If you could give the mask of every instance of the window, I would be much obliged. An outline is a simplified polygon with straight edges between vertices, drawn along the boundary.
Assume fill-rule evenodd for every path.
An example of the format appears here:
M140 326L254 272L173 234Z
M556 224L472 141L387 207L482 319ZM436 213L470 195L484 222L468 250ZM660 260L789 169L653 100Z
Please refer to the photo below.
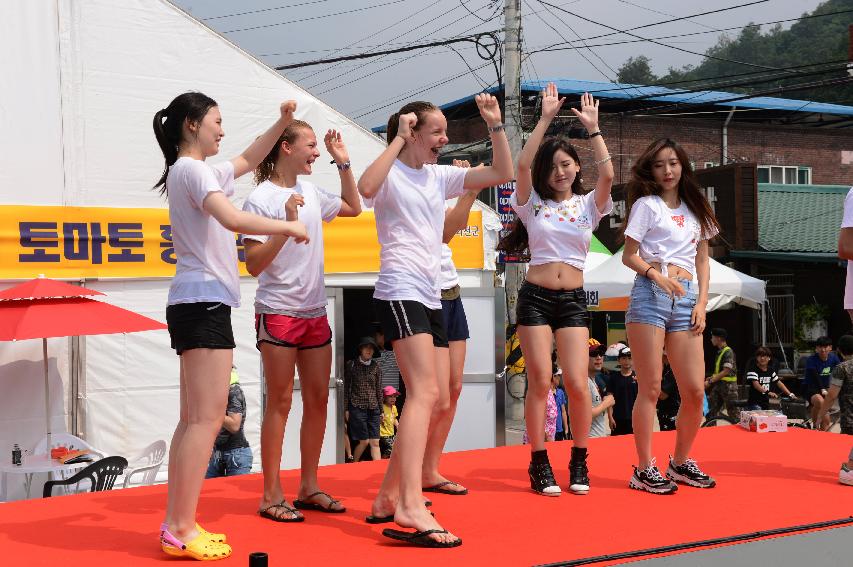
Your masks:
M791 184L811 184L811 168L802 166L758 166L757 170L758 178L758 183Z
M704 163L704 169L708 169L710 168L717 167L718 164L715 162L711 161L707 161L705 162Z

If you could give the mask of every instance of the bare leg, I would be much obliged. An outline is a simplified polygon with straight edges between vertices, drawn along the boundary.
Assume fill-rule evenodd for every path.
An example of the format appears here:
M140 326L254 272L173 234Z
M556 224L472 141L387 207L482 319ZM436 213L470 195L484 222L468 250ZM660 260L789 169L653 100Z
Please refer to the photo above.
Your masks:
M545 416L547 399L552 374L551 353L553 334L549 325L532 326L518 325L517 330L525 361L528 385L527 395L525 399L525 419L527 432L532 451L539 451L544 449L545 430Z
M662 353L665 335L664 330L653 325L642 323L630 323L626 325L628 338L631 347L638 383L638 394L632 411L632 421L640 468L644 469L649 465L652 458L652 437L656 412L656 406L659 395L662 378Z
M177 460L176 456L177 450L180 445L186 430L189 412L187 403L185 374L184 365L184 359L180 355L180 396L179 421L174 432L169 452L168 475L168 479L176 478L176 474ZM165 523L171 526L172 515L174 504L174 490L168 490L167 505Z
M328 401L332 354L331 345L322 347L297 351L297 363L301 384L301 392L303 407L303 414L300 435L301 465L301 481L297 498L304 501L307 496L320 491L317 474L320 456L326 430ZM330 507L327 497L318 496L308 501ZM338 509L343 507L340 503L335 503L331 508Z
M424 486L433 486L449 480L440 474L439 467L440 459L455 416L458 399L461 393L466 349L466 340L451 341L448 349L436 349L437 355L437 366L439 370L439 400L432 414L430 424L430 432L424 458L424 468L422 480ZM447 485L446 489L463 492L465 488L460 485Z
M174 475L169 481L169 491L173 492L171 517L169 524L169 531L182 541L190 541L199 535L195 527L197 504L215 438L221 428L227 403L230 374L233 353L231 349L198 349L190 349L182 354L186 389L187 411L187 425L180 440L180 445L171 451L175 460Z
M687 458L703 419L702 410L704 395L704 355L701 335L697 335L690 331L668 333L665 340L668 356L682 400L677 419L676 443L673 458L677 465L683 464Z
M555 332L558 357L563 374L568 396L568 403L570 427L573 440L573 446L581 448L587 448L592 416L592 402L588 382L587 368L588 364L588 345L589 333L587 327L568 327L559 329Z
M438 381L436 367L436 354L429 334L418 334L394 341L394 348L407 391L405 411L401 417L395 444L384 479L372 507L372 515L383 516L393 513L395 521L400 526L420 530L443 529L424 506L421 480L430 416L438 398ZM431 538L441 542L456 542L456 536L449 532L445 534L431 534Z
M379 439L368 439L368 445L370 449L371 460L377 461L381 460L381 454L379 444Z
M296 348L289 348L262 342L260 348L263 361L267 392L267 401L261 429L261 457L264 487L259 509L265 509L284 500L280 477L282 447L286 425L292 402L295 367L297 352ZM295 515L287 513L283 508L271 508L272 512L282 517L291 517Z
M357 443L355 448L353 452L353 458L355 462L359 462L363 453L369 444L369 440L359 440Z

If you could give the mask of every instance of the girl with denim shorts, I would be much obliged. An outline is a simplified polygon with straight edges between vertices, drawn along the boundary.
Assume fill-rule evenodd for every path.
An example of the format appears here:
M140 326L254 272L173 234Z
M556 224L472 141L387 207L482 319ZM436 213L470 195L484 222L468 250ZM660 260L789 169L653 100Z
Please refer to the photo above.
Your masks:
M587 375L589 314L583 284L583 271L593 232L603 216L612 210L611 189L614 172L598 123L598 103L587 93L581 97L581 110L571 109L588 131L598 170L597 188L587 194L583 191L579 156L566 138L556 137L542 138L565 100L559 98L555 85L551 82L542 93L542 117L518 157L517 184L509 202L519 217L513 230L501 243L500 247L507 252L530 251L529 271L518 295L517 312L518 334L527 369L528 391L525 401L525 417L532 453L528 470L531 489L541 495L558 496L561 491L555 480L544 444L546 407L552 375L551 345L555 342L567 392L572 440L569 490L577 495L589 492L587 446L592 417L592 404Z
M197 504L212 446L224 420L235 344L231 324L231 308L239 306L240 293L234 233L286 235L305 242L308 237L303 223L268 219L236 209L229 200L235 189L235 179L252 170L258 165L293 119L296 103L290 100L280 105L280 118L239 156L210 166L205 159L217 155L223 135L222 119L216 102L202 93L188 92L178 96L165 108L155 113L153 123L154 134L165 158L165 169L155 188L161 187L168 200L172 239L177 262L175 275L170 284L166 317L172 346L180 357L180 418L171 442L168 474L169 482L166 515L160 530L160 546L166 554L200 560L223 559L232 554L224 535L206 532L195 521Z
M707 200L697 184L688 156L682 147L670 139L661 139L652 143L635 163L627 189L627 213L624 229L625 243L622 262L637 273L626 314L627 335L632 348L639 389L632 416L634 434L639 461L629 482L629 487L657 494L668 494L677 491L676 482L706 489L715 486L715 480L704 473L688 455L701 423L704 394L704 359L702 338L708 294L709 268L708 240L719 232L719 225ZM662 379L662 354L665 346L678 386L682 402L676 420L676 446L664 477L657 468L652 453L653 422Z

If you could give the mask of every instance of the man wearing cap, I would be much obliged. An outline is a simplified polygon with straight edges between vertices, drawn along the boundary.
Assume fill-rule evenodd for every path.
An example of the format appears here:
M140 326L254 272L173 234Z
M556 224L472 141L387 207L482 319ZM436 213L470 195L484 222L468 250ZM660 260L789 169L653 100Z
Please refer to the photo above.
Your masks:
M720 328L716 328L711 330L711 343L717 350L715 357L713 374L706 378L705 385L708 397L709 410L708 415L713 416L719 415L725 405L728 416L736 422L739 418L739 412L734 403L738 400L737 381L737 371L735 353L727 343L727 330Z
M810 402L812 420L818 428L817 416L829 389L831 376L834 369L840 362L839 358L832 350L832 340L825 335L817 339L815 346L815 352L806 359L803 386L803 397ZM819 424L821 429L829 425L829 416L825 415L824 423Z
M595 339L589 339L589 348L588 379L591 385L590 389L593 408L593 419L592 428L596 430L596 436L591 430L590 437L603 436L608 435L607 428L602 435L598 425L604 426L605 418L604 414L606 411L606 422L611 432L616 427L613 418L613 397L609 389L608 383L609 377L603 369L603 363L607 348ZM596 410L601 402L604 406L597 414ZM600 417L598 424L595 419Z
M632 360L631 349L627 346L620 349L617 356L619 369L610 372L609 387L614 399L613 417L616 424L611 435L633 434L632 411L638 392L638 385L635 372L632 366Z
M358 344L359 355L346 363L344 375L344 405L346 409L345 418L348 423L349 436L358 443L353 451L353 460L358 462L364 451L369 446L372 460L380 460L381 456L379 444L381 415L383 402L382 375L379 362L373 358L378 349L374 340L370 337L363 337Z

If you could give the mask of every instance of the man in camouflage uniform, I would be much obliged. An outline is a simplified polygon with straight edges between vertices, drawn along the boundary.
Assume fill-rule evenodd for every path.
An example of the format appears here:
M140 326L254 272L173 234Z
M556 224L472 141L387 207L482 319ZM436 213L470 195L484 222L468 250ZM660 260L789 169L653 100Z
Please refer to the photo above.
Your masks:
M740 414L739 410L733 403L738 400L737 379L737 369L734 351L727 344L727 333L725 329L716 328L711 330L711 342L717 349L713 374L706 379L705 386L707 391L709 408L708 416L714 416L719 415L725 405L728 416L735 421L739 420Z
M841 434L853 435L853 335L844 335L839 339L837 349L843 361L835 367L833 371L829 390L819 411L817 423L821 423L822 417L828 413L834 402L838 398L841 411ZM839 483L853 485L853 450L851 450L848 461L842 464L839 474Z

